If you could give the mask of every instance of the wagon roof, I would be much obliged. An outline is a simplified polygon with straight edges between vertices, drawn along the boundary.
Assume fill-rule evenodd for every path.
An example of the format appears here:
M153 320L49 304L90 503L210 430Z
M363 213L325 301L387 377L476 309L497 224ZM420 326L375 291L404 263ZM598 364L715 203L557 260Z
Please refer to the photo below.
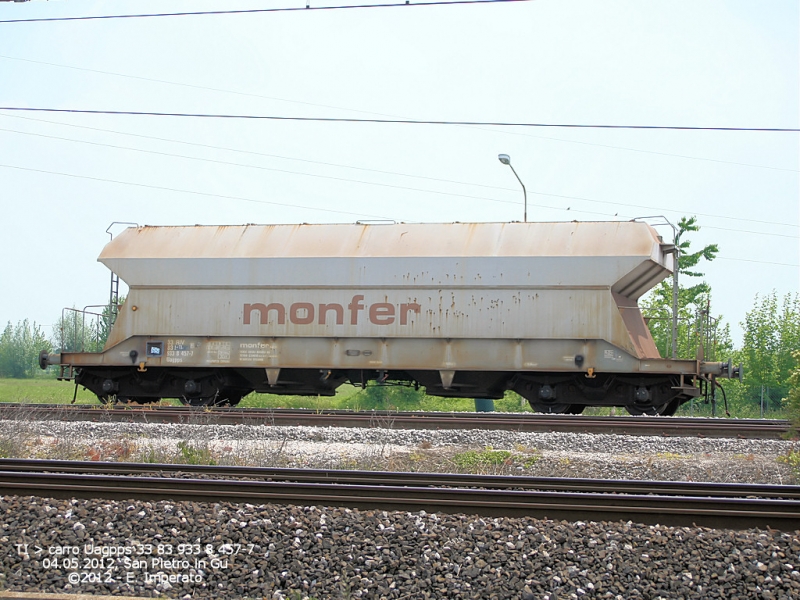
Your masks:
M111 258L138 258L327 257L384 257L531 256L615 256L650 255L659 243L658 233L644 222L617 222L473 223L425 224L303 224L291 225L147 226L128 229L107 245L98 259L102 262Z
M582 288L601 287L635 299L671 273L673 259L653 228L641 222L562 222L556 223L523 223L347 225L276 225L141 227L127 229L105 247L99 259L130 286L170 288L190 287L223 288L261 287L376 288L390 287L533 288L562 287Z

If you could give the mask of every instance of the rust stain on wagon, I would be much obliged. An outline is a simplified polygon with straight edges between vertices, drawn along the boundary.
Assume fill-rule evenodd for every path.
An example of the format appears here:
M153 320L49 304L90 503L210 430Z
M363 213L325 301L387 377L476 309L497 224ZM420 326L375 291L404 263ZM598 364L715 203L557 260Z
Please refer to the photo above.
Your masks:
M661 251L655 231L644 223L571 223L521 223L358 225L258 225L206 227L148 227L126 230L106 246L99 258L131 286L131 299L148 310L121 315L123 330L115 339L147 332L175 331L180 334L247 335L243 306L250 306L250 317L259 334L295 337L322 336L411 336L421 344L434 335L479 338L575 339L580 338L605 339L637 356L649 356L652 350L644 332L612 296L612 292L632 302L670 272L671 263ZM367 308L355 312L365 317L353 323L347 308L356 293L365 295L364 305L378 305L372 320ZM410 297L428 297L421 311L400 328L401 305L417 302ZM260 324L270 305L284 307L283 320L274 308L275 324ZM390 309L382 304L394 306L394 321L388 324ZM170 306L168 320L163 318L163 306Z

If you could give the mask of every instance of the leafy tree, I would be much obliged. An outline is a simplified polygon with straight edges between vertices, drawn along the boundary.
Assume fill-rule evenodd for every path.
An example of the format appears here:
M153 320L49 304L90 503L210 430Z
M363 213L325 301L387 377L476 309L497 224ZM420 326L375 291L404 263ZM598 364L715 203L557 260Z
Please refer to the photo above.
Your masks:
M792 353L795 366L789 379L789 390L787 398L784 399L783 402L787 410L787 416L791 422L795 435L800 429L800 349Z
M778 334L780 339L778 355L776 360L778 372L782 374L781 381L787 381L791 376L791 372L797 364L793 353L800 349L800 294L788 294L784 297L778 327ZM789 375L784 379L783 374Z
M679 251L678 260L678 312L677 357L694 358L700 344L705 347L705 360L714 360L725 353L730 354L733 349L728 327L722 325L720 317L715 318L710 315L711 287L704 281L694 281L705 275L697 269L702 261L713 261L719 251L717 244L710 244L695 252L690 252L691 244L688 234L700 230L696 217L682 217L678 223L675 243ZM669 279L662 282L644 298L641 304L643 313L649 321L648 325L661 356L672 356L673 281ZM686 286L687 277L692 283Z
M80 311L74 308L64 310L54 326L52 344L60 352L94 352L102 349L102 344L100 340L102 316Z
M775 291L761 298L756 294L753 309L747 313L742 324L744 331L743 347L741 353L744 371L744 386L747 397L754 401L760 402L762 389L766 391L773 404L777 406L780 400L788 394L790 387L790 380L795 363L794 352L800 349L800 296L787 294L780 304Z
M112 314L111 305L105 305L100 312L86 312L73 308L64 310L61 317L57 320L52 341L54 346L64 352L101 352L104 347L110 333L116 314ZM119 307L125 300L124 296L119 299Z
M38 356L41 350L50 350L50 344L42 331L40 326L25 319L19 322L15 327L9 321L0 338L0 376L15 378L29 378L34 376L38 369Z

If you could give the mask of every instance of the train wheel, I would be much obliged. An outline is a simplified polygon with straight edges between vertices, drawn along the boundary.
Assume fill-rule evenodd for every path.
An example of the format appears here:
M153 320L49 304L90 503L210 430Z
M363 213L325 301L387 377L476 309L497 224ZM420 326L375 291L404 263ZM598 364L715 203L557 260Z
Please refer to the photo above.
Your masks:
M529 401L529 403L534 412L552 414L568 414L571 412L573 405L564 403L547 403L536 401Z
M667 404L664 408L660 414L663 416L673 416L681 405L681 402L680 398L676 398Z

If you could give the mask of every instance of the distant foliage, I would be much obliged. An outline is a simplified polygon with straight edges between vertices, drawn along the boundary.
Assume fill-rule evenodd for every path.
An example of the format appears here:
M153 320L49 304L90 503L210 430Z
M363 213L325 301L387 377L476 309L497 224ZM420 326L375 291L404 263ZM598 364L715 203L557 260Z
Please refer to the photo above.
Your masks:
M53 330L53 346L60 352L97 352L101 351L108 335L108 328L105 324L105 316L82 312L74 308L64 310L61 317L57 320Z
M25 319L14 326L9 321L0 338L0 377L19 378L30 378L39 370L38 361L38 356L41 350L50 350L51 345L43 333L40 326Z
M412 387L396 385L382 385L371 384L352 398L357 402L359 410L386 410L407 411L420 410L420 405L425 395L423 390L416 390Z
M796 360L793 356L800 348L800 296L788 294L780 300L774 292L764 296L756 294L753 307L746 315L741 325L743 330L743 346L731 354L734 363L742 366L743 376L741 384L738 380L721 382L726 390L732 414L739 417L782 416L774 412L788 407L784 399L790 394L792 373L796 366Z
M795 362L795 366L789 379L789 389L788 394L784 402L787 412L787 416L791 422L796 436L800 429L800 349L792 353ZM798 462L798 468L800 468L800 462Z
M760 395L761 387L767 388L776 393L779 399L788 395L791 372L796 367L793 352L800 350L800 296L787 294L780 303L774 290L772 294L762 297L756 296L753 309L747 313L743 323L744 335L742 359L745 370L745 383L748 391L752 396Z

